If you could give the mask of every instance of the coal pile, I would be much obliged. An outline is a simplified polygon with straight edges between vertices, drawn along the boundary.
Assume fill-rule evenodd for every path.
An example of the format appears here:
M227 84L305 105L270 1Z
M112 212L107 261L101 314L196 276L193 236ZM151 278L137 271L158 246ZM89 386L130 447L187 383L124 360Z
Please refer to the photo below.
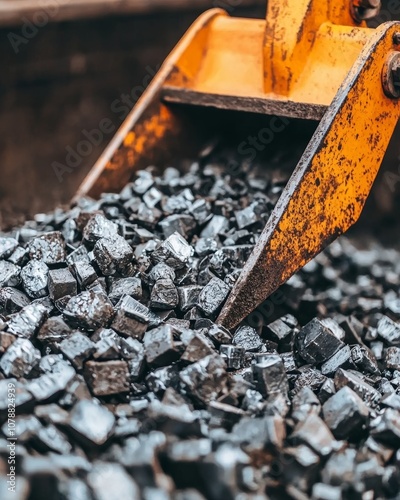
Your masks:
M170 167L159 177L152 168L142 172L118 194L105 194L97 201L83 198L71 209L37 217L12 233L0 236L0 351L1 499L123 500L251 500L272 499L315 500L400 498L400 254L371 242L367 250L358 250L346 239L335 242L280 289L280 301L268 301L232 332L215 323L219 313L286 182L285 175L262 177L242 164L239 172L208 156L192 164L185 175ZM9 445L15 439L16 491L9 493L7 480ZM15 413L15 426L9 426L10 386Z

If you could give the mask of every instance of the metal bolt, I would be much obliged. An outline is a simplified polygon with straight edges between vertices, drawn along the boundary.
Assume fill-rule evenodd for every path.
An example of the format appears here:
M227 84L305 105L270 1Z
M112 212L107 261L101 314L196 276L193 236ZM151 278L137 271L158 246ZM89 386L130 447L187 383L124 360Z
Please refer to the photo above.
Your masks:
M350 8L352 17L357 23L361 23L363 21L369 20L375 17L379 13L381 6L381 0L351 0Z
M390 98L394 98L396 99L400 97L400 52L396 52L392 51L389 55L384 65L382 73L382 83L385 94Z
M393 39L393 43L396 45L400 45L400 32L396 32L395 34L394 32Z

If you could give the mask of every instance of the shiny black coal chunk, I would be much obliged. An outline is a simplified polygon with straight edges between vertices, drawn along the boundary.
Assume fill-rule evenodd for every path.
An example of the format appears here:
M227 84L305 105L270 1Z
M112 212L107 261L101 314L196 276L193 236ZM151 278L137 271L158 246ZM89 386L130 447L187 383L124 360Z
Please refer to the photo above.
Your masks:
M253 352L258 352L263 347L263 343L260 337L257 333L255 329L249 326L242 326L237 329L233 337L233 343L241 347L246 351Z
M323 363L333 356L341 348L345 345L327 328L317 319L315 318L301 329L296 336L296 342L299 354L306 361L310 363Z
M93 251L96 262L104 276L109 276L118 273L125 275L131 271L130 265L133 258L133 251L131 247L124 238L118 235L115 235L111 238L100 238L96 244Z
M55 301L67 295L72 296L77 294L77 283L74 277L70 271L66 268L50 270L48 276L48 286L50 298Z
M44 305L36 303L30 303L18 312L10 316L8 320L8 332L12 333L19 337L30 338L35 335L48 316L48 311Z
M21 274L22 285L24 289L28 296L34 299L46 296L48 293L48 277L49 269L47 265L42 261L32 260L22 269ZM1 268L0 271L1 274Z
M150 313L147 307L136 300L129 296L124 296L116 306L116 312L115 317L111 325L112 328L119 333L124 336L136 338L140 340L142 339L150 320Z
M337 439L343 439L351 437L355 437L356 432L361 430L362 427L367 421L369 414L368 408L361 398L351 389L345 386L323 404L323 413L325 421Z
M101 214L95 214L89 218L89 219L83 230L83 236L86 241L92 243L96 242L102 238L113 238L118 236L118 226L113 222L107 219Z
M81 333L77 332L72 335L68 338L62 341L60 345L60 349L66 358L70 360L73 365L78 369L82 369L83 365L83 362L87 360L95 351L95 344L86 336Z
M0 288L0 311L4 310L4 313L9 314L17 312L30 303L30 299L21 291L15 288L11 287Z
M124 393L129 391L129 373L127 361L117 360L111 360L109 361L89 361L85 363L84 372L84 376L92 393L96 396L106 396L108 395Z
M1 358L0 361L0 368L7 377L13 376L19 378L30 374L40 360L41 356L40 351L34 347L30 340L23 338L18 338L8 348Z
M153 287L150 298L150 307L154 309L159 309L163 310L174 309L177 307L179 301L178 292L173 282L170 278L157 280Z
M27 246L30 258L36 260L41 261L48 265L53 264L57 264L65 261L66 257L65 239L61 232L56 231L54 232L49 232L32 239Z
M151 365L162 366L169 364L179 358L179 351L175 345L174 336L174 330L172 326L168 325L164 325L151 330L146 333L143 340L147 362Z
M164 241L160 245L152 254L152 258L154 262L163 262L174 269L179 269L185 266L193 254L193 249L179 233L175 232Z
M108 294L109 298L114 305L125 295L129 295L136 299L141 299L142 295L142 284L140 278L136 277L127 277L129 278L113 279L109 288L109 292Z
M64 309L63 314L67 322L73 326L80 328L91 330L94 330L98 328L108 326L114 315L114 309L111 303L105 294L89 290L91 291L85 291L76 296L71 298Z

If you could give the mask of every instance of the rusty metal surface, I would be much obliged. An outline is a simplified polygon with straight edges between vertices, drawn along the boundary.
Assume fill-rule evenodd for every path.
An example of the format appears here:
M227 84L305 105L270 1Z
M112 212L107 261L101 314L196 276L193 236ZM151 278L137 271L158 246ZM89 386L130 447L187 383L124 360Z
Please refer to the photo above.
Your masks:
M209 107L225 110L234 110L252 113L260 113L269 115L282 116L293 118L299 118L307 120L321 120L327 109L327 106L322 104L315 104L287 101L282 102L278 100L236 96L207 93L203 93L171 86L163 86L161 93L161 97L163 101L167 103L186 104Z
M399 49L392 42L394 33L400 30L400 22L385 24L378 28L353 67L319 126L287 185L253 253L243 271L219 317L219 322L231 328L237 324L260 303L339 235L346 231L358 219L377 173L400 114L400 105L398 101L387 97L382 88L381 76L384 63L390 52Z

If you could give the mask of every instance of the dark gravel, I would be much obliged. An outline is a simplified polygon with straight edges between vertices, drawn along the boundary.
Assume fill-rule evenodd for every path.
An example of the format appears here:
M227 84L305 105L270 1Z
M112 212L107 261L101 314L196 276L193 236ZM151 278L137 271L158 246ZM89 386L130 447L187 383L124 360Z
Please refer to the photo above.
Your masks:
M371 241L365 250L358 250L343 237L310 263L232 332L214 322L269 216L286 180L283 175L262 178L245 166L233 176L219 158L203 158L182 175L171 167L159 178L152 169L142 172L118 194L104 194L99 201L83 199L70 210L41 215L0 239L0 499L122 500L251 500L272 499L315 500L400 498L400 253ZM16 438L16 492L8 491L9 443ZM6 419L10 386L16 411L15 426Z

